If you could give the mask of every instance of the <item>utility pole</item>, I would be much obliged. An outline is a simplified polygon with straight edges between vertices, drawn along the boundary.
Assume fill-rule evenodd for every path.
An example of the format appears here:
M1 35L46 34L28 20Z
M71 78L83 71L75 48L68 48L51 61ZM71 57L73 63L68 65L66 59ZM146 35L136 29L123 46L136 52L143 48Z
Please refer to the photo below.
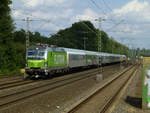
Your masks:
M58 46L59 45L58 41L59 43L59 37L62 35L59 34L54 35L56 36L55 41L55 45Z
M38 20L32 20L28 18L30 17L25 18L27 19L23 19L21 20L26 22L26 50L28 48L30 44L29 43L29 32L30 26L29 28L30 22L31 21L40 21Z
M102 51L102 43L101 30L101 18L98 19L99 25L99 48L98 46L99 50L99 53L103 52ZM101 54L99 61L100 59L100 74L102 75L103 68L102 67L102 56Z
M26 51L29 46L29 20L30 22L29 17L27 17L26 20L26 29L27 27L26 32Z
M28 16L27 18L22 20L22 21L26 21L26 60L27 58L27 50L29 46L29 22L33 20L28 19L30 18Z
M89 31L81 31L82 34L83 32L84 37L83 38L83 42L84 40L83 44L84 44L83 47L84 45L83 49L86 50L86 40L89 38L85 36L87 35L84 35L85 34L89 33L87 32Z
M111 47L111 52L113 55L113 44L111 44L112 49Z
M89 38L85 37L84 37L84 50L86 50L86 40Z
M23 19L23 21L26 21L26 67L27 65L27 50L29 46L29 20L30 22L29 17L25 18L27 19ZM24 78L25 80L28 76L25 72L24 74Z
M27 59L27 50L29 46L29 20L30 22L29 17L27 17L25 21L26 21L26 61Z
M120 51L120 55L123 55L123 51L122 53L123 49L122 47L123 45L124 38L121 38L121 44ZM122 62L123 58L119 59L121 60L120 65L120 69L123 69L123 60Z
M105 21L105 19L97 18L99 19L95 19L95 21L98 21L99 25L99 31L98 35L99 33L98 38L98 52L101 53L102 51L102 40L101 27L101 22L104 21ZM100 55L99 61L100 75L102 76L103 69L102 66L102 55Z

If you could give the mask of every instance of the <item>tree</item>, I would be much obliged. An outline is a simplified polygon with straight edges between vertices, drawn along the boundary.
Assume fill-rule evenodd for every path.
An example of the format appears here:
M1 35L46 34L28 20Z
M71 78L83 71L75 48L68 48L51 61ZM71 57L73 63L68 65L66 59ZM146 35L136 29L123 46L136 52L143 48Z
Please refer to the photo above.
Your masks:
M21 29L22 30L16 31L14 33L14 42L18 42L24 44L25 45L26 38L26 34L25 30Z
M0 44L5 44L9 42L10 42L11 39L12 41L12 33L14 29L13 21L10 15L10 10L11 12L9 5L11 4L11 0L0 0L0 16L1 14L0 19Z
M16 66L13 66L16 64L12 61L14 61L13 56L12 56L14 51L13 50L13 43L12 45L13 36L14 26L13 21L11 17L10 12L11 11L9 5L11 4L11 0L1 0L0 3L0 16L1 14L0 19L0 47L1 45L0 50L0 63L1 61L0 69L0 73L2 69L3 70L8 69L13 70L11 69Z
M84 41L86 36L86 41L85 46L86 44L86 50L97 51L97 35L96 33L97 31L93 25L90 21L80 21L82 22L77 22L73 24L72 25L70 28L67 28L63 30L60 30L57 34L53 35L49 38L49 44L53 45L57 45L58 46L71 48L80 49L84 49ZM93 31L90 30L92 29Z

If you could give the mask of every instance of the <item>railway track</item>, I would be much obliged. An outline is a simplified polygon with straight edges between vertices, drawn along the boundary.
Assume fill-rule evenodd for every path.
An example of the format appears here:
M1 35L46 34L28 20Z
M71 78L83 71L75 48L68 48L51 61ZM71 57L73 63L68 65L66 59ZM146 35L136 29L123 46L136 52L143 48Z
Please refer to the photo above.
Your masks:
M70 84L71 84L77 81L93 77L96 77L93 75L95 75L100 72L99 71L95 71L99 69L95 69L93 70L91 70L83 72L72 74L75 76L68 76L64 78L65 77L57 77L59 78L52 80L54 79L50 80L44 80L44 82L39 83L41 84L36 85L32 85L32 87L30 87L22 88L21 90L13 91L12 91L8 93L0 93L0 109L4 107L6 107L13 104L17 102L19 102L23 100L37 95L54 89Z
M13 78L12 80L12 78L5 80L1 80L0 78L0 81L2 81L0 84L0 90L2 90L12 88L19 86L26 85L27 84L34 83L35 81L36 80L31 80L25 81L21 79L23 78L18 77L17 78ZM38 80L38 81L35 82L40 82L42 80ZM106 68L106 69L111 67L108 67L110 66L104 68ZM86 71L85 69L83 72ZM91 68L91 70L92 70L92 69ZM7 77L6 76L6 78L7 78ZM43 79L43 81L44 81L44 80Z
M43 80L38 80L38 81L35 81L35 80L27 80L27 81L25 81L22 78L19 77L15 77L15 78L4 77L3 79L0 79L0 81L1 83L0 83L0 90L9 89L9 88L13 88L13 87L22 86L22 85L30 84L30 83L39 82ZM6 81L5 78L7 78ZM4 79L4 80L3 79ZM43 81L44 81L44 80ZM2 82L1 81L2 81Z
M15 80L21 78L22 75L11 75L7 76L0 76L0 81L2 81L6 79L7 81L7 79L10 80L8 79Z
M20 75L11 75L13 76L9 75L5 75L7 76L1 75L0 74L0 79L4 79L12 77L18 77Z
M27 81L21 80L17 81L15 81L6 83L0 84L0 90L8 89L11 88L23 85L29 84L34 82L36 81L30 80Z
M94 113L93 111L96 111L96 106L98 106L98 111L96 112L95 113L105 113L107 109L111 104L117 95L124 86L132 76L132 75L136 73L136 71L137 67L132 67L130 68L129 68L125 71L121 73L117 76L101 87L97 89L93 92L84 98L83 98L69 107L64 110L63 113L77 113L90 112ZM114 82L118 80L119 86L120 87L116 90L115 86L113 86L113 84L117 85ZM109 94L108 93L108 91L112 91L110 90L112 89L114 88L113 93ZM124 78L123 77L124 75L128 75L127 74L129 75ZM122 81L121 80L122 79L124 79L124 82ZM90 107L93 105L94 105L94 107ZM95 100L93 99L98 99L96 100ZM119 84L119 82L120 79L120 82ZM119 85L120 83L121 84L121 85ZM108 97L107 94L109 95ZM101 100L97 100L99 99Z
M127 82L129 81L132 76L132 75L136 74L137 70L136 68L130 75L128 78L122 85L118 90L118 91L113 94L112 96L100 110L100 113L105 113L113 101L114 101L115 97L117 97L117 96L124 87Z
M18 77L12 77L8 78L10 77L4 78L0 78L0 87L1 85L10 84L14 82L15 82L19 81L17 82L23 81L23 80L21 76L16 76Z

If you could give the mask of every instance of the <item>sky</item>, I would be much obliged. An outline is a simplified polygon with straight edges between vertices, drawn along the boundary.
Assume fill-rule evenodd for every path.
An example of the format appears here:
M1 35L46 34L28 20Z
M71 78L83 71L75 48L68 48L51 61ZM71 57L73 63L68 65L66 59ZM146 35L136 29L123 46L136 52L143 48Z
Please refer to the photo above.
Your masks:
M101 29L106 32L109 36L131 48L143 48L150 49L150 1L148 0L12 0L12 5L10 6L12 10L11 14L14 20L16 27L16 29L22 29L20 28L26 29L26 22L22 20L25 20L28 16L30 20L30 31L34 32L37 31L41 33L42 35L49 36L56 33L61 29L64 29L71 26L74 22L77 22L83 20L88 20L92 22L96 28L99 28L99 22L94 20L100 18L104 21L101 21Z

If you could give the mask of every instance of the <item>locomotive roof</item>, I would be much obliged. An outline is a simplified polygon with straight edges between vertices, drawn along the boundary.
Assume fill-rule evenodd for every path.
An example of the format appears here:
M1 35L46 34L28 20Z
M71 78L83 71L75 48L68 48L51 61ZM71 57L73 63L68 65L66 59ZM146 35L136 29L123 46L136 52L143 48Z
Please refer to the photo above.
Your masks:
M42 51L46 50L51 51L64 52L64 49L60 48L54 48L46 46L31 46L27 49L30 50L36 50L34 49L39 50L44 50Z
M45 50L46 48L47 47L39 46L31 46L27 49L30 50L36 50L34 49L41 50Z

